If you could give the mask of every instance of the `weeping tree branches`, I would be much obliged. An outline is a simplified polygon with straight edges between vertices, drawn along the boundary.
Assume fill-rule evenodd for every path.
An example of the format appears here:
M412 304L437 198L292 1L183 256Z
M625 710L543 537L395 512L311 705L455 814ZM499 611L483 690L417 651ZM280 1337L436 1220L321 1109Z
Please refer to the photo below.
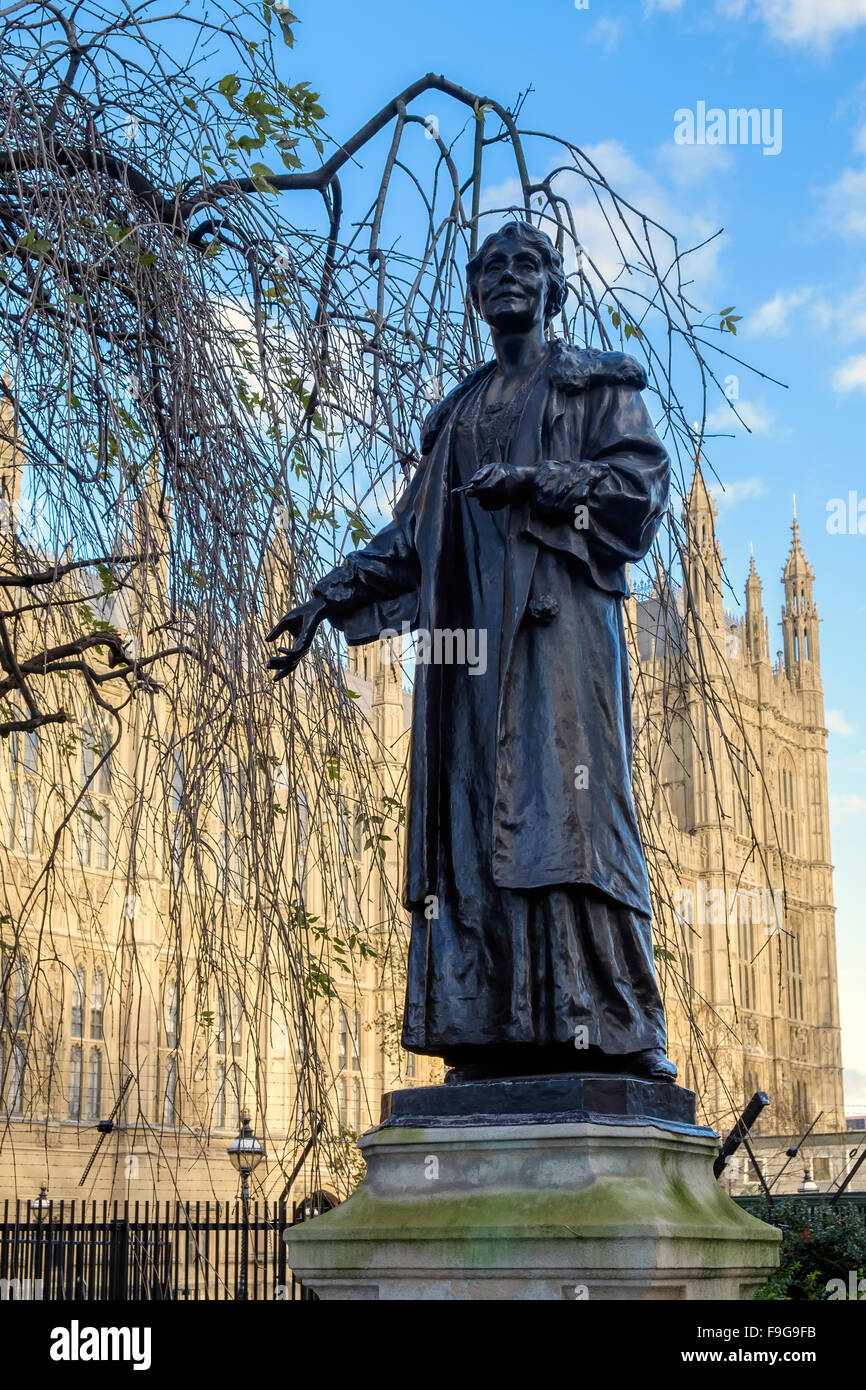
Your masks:
M377 1026L400 1009L404 943L396 853L403 797L402 695L392 693L393 728L373 711L374 685L345 670L334 634L321 634L304 674L271 689L262 635L321 574L379 527L417 459L419 427L434 402L485 355L483 330L467 301L462 269L483 234L509 214L534 219L563 252L571 293L556 332L588 346L628 348L646 365L659 427L674 459L679 501L706 440L700 423L722 385L734 322L690 303L702 255L624 198L572 140L524 128L521 109L426 73L338 142L308 81L289 81L296 20L284 7L229 1L202 14L88 0L70 7L24 1L0 9L3 130L0 152L0 342L5 359L0 472L7 522L0 532L0 736L8 741L8 777L39 808L31 855L22 859L20 830L7 827L4 936L34 965L34 921L60 990L73 988L58 924L68 916L102 959L137 1085L127 1104L159 1135L178 1125L198 1145L225 1112L226 1099L266 1108L270 1059L281 1038L298 1078L287 1118L278 1118L285 1170L323 1120L315 1162L346 1172L345 1118L333 1100L347 1073L333 1044L342 1008ZM659 821L658 749L680 735L683 690L705 690L708 713L734 744L743 720L724 684L706 677L719 636L702 619L685 560L694 540L676 505L647 575L674 574L656 596L689 634L651 695L636 690L637 796L660 921L671 921L671 867ZM687 1012L696 1017L683 964L683 941L664 943ZM238 999L238 1053L227 1057L219 1019ZM42 1096L65 1081L48 1070L33 1081ZM185 1047L165 1047L167 997L174 1031ZM438 117L411 108L422 97L438 105Z

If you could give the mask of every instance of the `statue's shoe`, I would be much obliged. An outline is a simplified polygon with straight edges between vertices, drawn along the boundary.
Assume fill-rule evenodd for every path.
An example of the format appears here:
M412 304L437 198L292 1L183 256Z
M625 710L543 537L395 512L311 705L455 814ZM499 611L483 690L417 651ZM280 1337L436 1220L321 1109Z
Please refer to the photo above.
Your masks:
M632 1054L628 1059L629 1073L654 1080L674 1082L678 1074L676 1066L670 1060L661 1048L648 1049Z

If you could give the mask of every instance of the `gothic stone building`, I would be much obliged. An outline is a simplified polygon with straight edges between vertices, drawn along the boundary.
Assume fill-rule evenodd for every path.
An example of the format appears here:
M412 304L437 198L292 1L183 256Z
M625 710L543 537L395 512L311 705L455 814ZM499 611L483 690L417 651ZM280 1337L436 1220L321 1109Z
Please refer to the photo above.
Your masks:
M256 1007L256 964L190 1008L194 931L181 951L165 926L179 878L177 814L185 793L183 759L177 759L137 841L135 894L129 893L128 804L155 728L168 721L167 704L157 697L146 728L132 703L111 759L103 759L105 731L78 728L75 754L58 760L56 741L41 733L4 739L0 748L3 973L0 1006L0 1197L34 1197L45 1183L53 1198L129 1199L230 1197L236 1181L224 1152L246 1107L270 1154L262 1193L277 1196L309 1130L301 1113L304 1042ZM817 1178L837 1179L845 1160L828 811L826 747L813 576L796 525L784 572L783 651L772 661L760 580L751 566L741 620L724 612L714 508L698 468L685 510L690 542L683 578L695 597L691 615L663 581L625 605L632 644L640 814L658 871L660 973L666 996L672 1052L682 1082L698 1091L702 1117L724 1133L756 1089L773 1099L758 1129L758 1148L771 1177L784 1147L820 1114L810 1153ZM334 1120L349 1135L376 1123L383 1090L441 1078L436 1063L400 1054L393 1025L400 1004L372 958L352 970L338 959L328 963L339 995L321 1008L320 1031ZM400 783L410 706L398 666L383 662L377 643L349 653L349 678L369 735L371 759L385 797ZM214 896L240 940L244 905L242 788L229 776L211 795L202 830L215 846ZM398 826L383 855L371 855L360 838L340 833L331 849L355 888L355 909L368 924L380 920L383 882L394 888L400 853ZM292 1198L323 1189L339 1197L353 1175L334 1149L299 1170ZM46 921L39 877L59 816L78 804L75 832L62 851L57 892ZM303 796L303 766L277 792L304 840L317 834ZM7 413L0 463L5 501L15 511L20 466ZM79 1184L97 1139L96 1123L113 1110L127 1074L136 1077L83 1188ZM704 718L707 683L744 722L748 736ZM314 918L326 911L315 862L304 873L304 906ZM135 631L136 613L117 599L106 615L118 630ZM696 623L702 628L703 667L690 662Z
M772 1101L756 1127L758 1153L770 1179L784 1164L784 1150L815 1124L801 1159L789 1165L782 1187L796 1186L811 1163L819 1188L839 1178L848 1163L842 1089L825 723L813 571L804 552L797 519L782 576L781 648L773 658L761 581L751 558L742 617L725 612L723 558L716 534L716 508L697 466L685 507L683 585L675 592L660 574L651 591L630 602L635 714L641 736L635 764L657 772L644 813L645 839L655 841L665 899L655 933L671 951L661 962L673 1056L683 1083L696 1089L705 1120L726 1134L756 1090L766 1092ZM753 1189L757 1178L742 1151L729 1176L732 1190ZM687 617L681 595L687 587L693 601ZM710 687L717 698L709 715L705 691Z

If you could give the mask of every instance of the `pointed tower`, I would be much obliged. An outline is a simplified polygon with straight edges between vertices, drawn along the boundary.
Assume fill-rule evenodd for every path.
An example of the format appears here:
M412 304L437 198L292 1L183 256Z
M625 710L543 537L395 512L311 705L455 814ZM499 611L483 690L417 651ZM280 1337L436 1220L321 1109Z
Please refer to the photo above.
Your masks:
M784 664L787 677L797 688L805 690L821 690L818 630L819 618L813 598L814 574L802 548L798 523L795 511L792 527L792 543L783 571L785 602L782 613Z
M764 613L761 582L755 567L754 556L751 553L749 571L745 588L746 611L745 624L745 641L748 660L753 663L769 661L769 642L768 623Z
M683 512L683 523L686 531L687 547L686 567L688 586L697 614L708 627L722 628L724 621L722 586L723 561L715 530L717 509L704 481L699 458L696 458L694 474Z
M144 635L166 620L169 610L169 555L171 540L172 519L170 502L163 490L157 464L152 459L148 465L143 487L132 496L130 506L123 506L123 498L118 509L121 526L131 531L131 547L134 553L142 557L135 569L130 600L129 627L134 638L145 646ZM119 551L130 549L130 539L124 541L120 530L116 544Z
M294 604L293 585L299 581L295 571L294 554L291 539L291 514L289 506L283 505L275 510L273 530L265 541L262 559L262 617L266 627L272 627Z
M4 392L0 398L0 543L13 536L19 530L19 514L21 493L22 469L25 461L19 445L15 405Z

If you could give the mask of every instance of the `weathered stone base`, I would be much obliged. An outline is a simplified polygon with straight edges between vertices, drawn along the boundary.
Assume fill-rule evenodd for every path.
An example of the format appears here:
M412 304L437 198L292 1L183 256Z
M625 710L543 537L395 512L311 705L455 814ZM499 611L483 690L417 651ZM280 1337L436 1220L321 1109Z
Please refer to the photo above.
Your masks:
M571 1122L379 1127L360 1139L368 1174L356 1192L338 1208L286 1231L292 1272L323 1299L450 1300L747 1299L777 1265L779 1232L742 1211L715 1182L711 1167L719 1145L711 1131L660 1123L609 1122Z

